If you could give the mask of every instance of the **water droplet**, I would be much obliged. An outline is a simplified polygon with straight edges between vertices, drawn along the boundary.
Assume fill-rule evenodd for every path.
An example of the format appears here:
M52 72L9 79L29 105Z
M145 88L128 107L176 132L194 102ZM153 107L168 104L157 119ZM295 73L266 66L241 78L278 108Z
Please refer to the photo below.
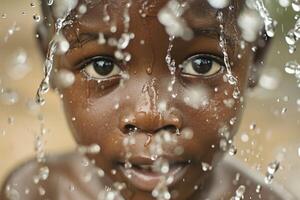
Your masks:
M233 156L236 155L237 151L237 148L232 144L229 149L228 151L229 155Z
M6 90L1 90L0 93L0 102L5 105L12 105L16 104L19 100L19 94L16 92L8 89Z
M300 12L300 1L298 0L293 0L292 5L293 10L296 12Z
M34 13L33 18L36 22L39 22L41 18L39 15L35 14Z
M98 43L101 44L105 44L106 42L106 40L103 33L101 31L99 34Z
M49 6L53 5L54 0L48 0L47 3L48 7Z
M12 200L21 200L21 196L19 192L15 189L13 188L9 185L7 185L5 189L5 197L6 195L7 199Z
M168 192L167 182L166 184L166 180L164 177L153 190L152 192L152 196L156 198L156 199L163 200L167 200L171 199L171 195L169 191Z
M170 37L180 37L185 40L189 40L193 38L193 33L192 29L189 28L185 20L181 17L184 13L187 7L187 5L176 0L170 0L166 5L166 6L161 9L158 14L158 19L161 24L165 26L166 31Z
M209 3L213 8L218 9L222 9L228 6L229 6L230 0L208 0Z
M112 175L116 175L117 171L114 169L112 169L111 172Z
M267 168L267 173L266 171L265 179L264 179L266 184L268 184L272 183L273 178L274 180L274 175L277 171L279 169L280 163L277 161L273 161L275 162L270 163Z
M41 196L44 196L46 193L45 189L41 186L39 186L38 191Z
M78 8L78 12L82 15L86 13L87 11L87 6L85 4L81 4Z
M270 37L274 37L275 33L275 28L276 22L271 18L269 13L264 4L263 0L257 0L255 1L257 9L260 15L264 21L265 26L265 30L268 36Z
M262 188L261 185L257 185L256 189L256 193L260 193Z
M238 189L236 190L235 194L236 195L232 197L231 200L239 200L244 199L244 194L246 190L246 187L244 185L240 185Z
M101 148L100 147L98 144L92 144L88 146L82 146L84 145L78 146L78 148L77 149L79 153L84 154L96 154L100 153Z
M249 127L250 130L255 130L256 128L256 123L251 123Z
M60 89L68 88L68 87L72 86L75 81L75 77L74 73L69 70L65 69L61 69L55 73L54 82L55 82L55 86Z
M241 141L245 143L247 143L249 141L249 137L247 133L242 133L241 136Z
M189 140L190 140L194 137L194 133L192 129L190 128L184 128L181 132L182 135L184 139Z
M212 166L207 163L203 162L200 164L202 165L202 169L204 172L212 170Z

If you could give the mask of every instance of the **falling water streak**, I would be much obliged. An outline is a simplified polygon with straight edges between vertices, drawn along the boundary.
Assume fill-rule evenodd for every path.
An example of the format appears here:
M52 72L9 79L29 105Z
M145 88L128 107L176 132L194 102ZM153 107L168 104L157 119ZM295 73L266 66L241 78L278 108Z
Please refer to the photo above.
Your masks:
M45 195L46 192L44 188L40 185L39 185L41 181L46 181L48 178L50 171L48 167L46 164L45 150L44 148L45 142L43 139L47 131L44 127L44 126L43 122L41 125L41 129L39 133L36 137L35 144L36 160L39 166L39 170L38 174L34 175L33 178L33 182L37 185L39 186L39 193L41 196Z
M176 73L176 64L174 59L172 59L171 52L174 45L174 41L175 37L180 37L184 39L184 40L188 40L192 39L193 35L193 32L188 26L184 19L182 18L181 17L188 8L190 2L188 1L184 2L180 2L176 0L169 0L167 4L161 9L160 10L157 17L160 23L165 26L166 31L169 36L169 43L165 60L172 76L171 81L168 87L168 91L173 93L172 94L172 98L176 98L177 94L173 92L173 88L175 84L176 80L175 71Z
M109 45L113 47L117 47L114 53L115 58L119 60L124 62L124 64L128 63L131 59L131 54L128 52L124 51L128 46L130 42L135 36L133 33L129 32L130 24L130 16L129 12L132 5L132 0L128 0L125 5L125 7L123 13L123 21L124 31L119 39L113 38L108 38L107 42L108 44ZM106 41L102 34L100 34L101 38L101 41L99 38L99 44L103 44L106 43ZM106 20L106 18L110 18L107 12L104 17ZM126 79L122 79L121 84L124 80ZM112 28L111 31L113 32ZM122 78L124 78L123 75Z
M156 172L161 174L161 180L152 191L152 196L156 198L158 200L167 200L171 199L171 194L168 189L168 185L174 180L174 176L168 176L167 173L169 172L170 166L168 160L167 160L162 157L161 157L164 151L162 147L166 144L171 143L176 145L178 143L177 139L177 135L169 132L170 131L162 131L153 136L153 141L150 146L149 149L150 149L151 159L154 160L154 165L152 169Z
M285 35L285 40L288 45L289 49L289 51L291 54L295 52L296 50L296 43L299 41L300 37L300 17L296 22L293 29L289 30L286 36Z
M130 25L130 17L129 12L132 5L132 0L128 0L128 2L127 2L125 7L124 10L123 19L124 17L124 32L127 33L128 33Z
M176 36L170 36L169 39L169 45L167 51L167 53L165 59L166 62L172 77L171 76L171 81L168 87L168 91L173 93L173 88L176 81L176 63L174 59L172 59L171 52L174 45L173 44L175 37ZM172 95L172 97L176 97L176 95L174 92Z
M134 137L136 133L138 130L135 126L134 128L129 130L129 132L128 136L123 139L123 145L125 149L125 161L124 166L127 178L129 178L129 180L132 176L131 171L132 165L130 161L128 160L131 158L132 154L130 150L130 146L135 144L136 142L135 137Z
M255 2L256 8L263 20L264 21L266 34L270 37L274 37L275 33L275 28L276 22L271 18L269 13L264 4L263 0L255 0Z
M36 103L40 104L38 105L43 105L45 104L45 100L43 96L49 91L50 85L50 77L52 70L54 62L54 56L57 49L58 43L56 36L59 36L60 33L62 28L65 26L66 19L69 14L68 12L63 18L58 18L55 24L55 35L52 39L49 44L48 50L46 58L44 65L44 77L40 84L40 85L36 94Z
M224 62L226 69L226 78L229 83L229 84L234 86L233 97L234 99L238 99L240 96L240 91L238 87L238 81L236 77L232 74L231 65L230 66L229 56L227 52L227 46L225 36L225 30L223 22L223 14L220 10L218 13L218 19L220 23L220 42L219 44L221 48L224 58Z

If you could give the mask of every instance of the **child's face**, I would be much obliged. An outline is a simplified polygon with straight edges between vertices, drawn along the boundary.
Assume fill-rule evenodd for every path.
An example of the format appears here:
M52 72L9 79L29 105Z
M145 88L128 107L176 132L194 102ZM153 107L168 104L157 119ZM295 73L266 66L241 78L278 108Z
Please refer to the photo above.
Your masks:
M232 99L233 86L223 80L226 70L223 66L223 56L219 43L219 23L216 17L217 11L210 7L206 0L195 0L184 14L183 17L194 33L193 40L187 41L176 37L171 53L172 58L176 61L176 78L172 91L168 91L172 78L165 59L169 43L169 38L163 25L157 20L157 12L166 4L167 0L149 0L147 5L149 9L145 11L146 17L141 16L140 11L143 7L143 1L133 1L130 11L130 25L129 32L134 33L134 37L124 51L131 54L131 60L125 63L113 58L116 48L106 44L100 45L98 38L99 32L103 33L107 41L111 38L119 38L124 31L123 15L126 1L109 0L107 6L101 1L88 8L87 12L74 21L73 26L67 26L64 30L65 37L70 41L71 48L64 56L57 56L57 69L65 68L73 71L76 76L76 81L72 86L62 91L66 115L78 144L86 145L98 143L102 151L96 155L90 155L96 162L96 166L101 167L112 180L127 183L126 196L133 192L148 191L142 194L150 197L156 179L147 180L134 176L131 180L127 179L120 168L125 159L125 148L123 144L124 138L128 136L131 129L138 128L133 135L135 143L128 146L128 151L132 154L130 160L134 165L151 163L151 147L155 142L154 136L165 130L174 135L177 129L183 133L176 136L177 143L168 143L163 146L162 156L171 161L183 162L182 167L186 170L180 179L175 181L170 188L178 191L179 199L184 199L194 193L194 186L201 183L209 173L202 170L202 163L212 164L212 160L217 160L218 152L223 152L220 148L221 130L224 126L228 127L232 137L236 130L240 120L241 109L241 101ZM224 20L229 57L232 64L232 72L238 79L238 84L242 95L248 84L249 68L253 61L254 55L250 45L246 45L242 50L240 46L240 34L235 22L242 6L236 3L235 8L229 12L228 7L224 12ZM193 138L186 138L185 130L192 130ZM109 21L102 20L106 9L110 17ZM116 25L116 33L110 32L112 25ZM111 173L112 168L116 170L116 175ZM184 151L180 153L181 149L175 147L183 147ZM93 77L90 81L87 77ZM124 78L126 72L128 77Z

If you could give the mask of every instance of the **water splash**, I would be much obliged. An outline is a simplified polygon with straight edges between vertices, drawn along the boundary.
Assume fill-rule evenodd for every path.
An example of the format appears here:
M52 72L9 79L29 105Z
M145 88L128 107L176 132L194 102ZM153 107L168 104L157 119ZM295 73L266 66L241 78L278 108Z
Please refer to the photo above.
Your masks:
M293 29L289 30L286 36L285 35L285 40L288 45L289 49L289 53L293 54L296 50L296 43L299 41L300 37L300 17L296 22Z
M259 31L261 31L261 30L263 26L263 22L259 14L255 10L251 9L246 9L239 15L238 20L238 26L240 27L243 39L248 42L254 42L257 38ZM242 47L240 48L244 49L244 43L241 44Z
M277 22L273 20L265 6L263 0L255 0L256 8L262 18L264 22L266 34L270 37L274 37L275 33L275 27L277 23Z
M264 179L266 184L271 184L274 178L274 174L276 173L279 168L280 164L278 161L273 161L275 162L270 163L267 168L267 173L266 171L265 179Z
M159 11L158 15L158 19L163 26L164 24L167 34L171 37L180 37L185 40L191 40L193 37L193 32L191 28L189 28L186 22L182 17L184 13L188 8L189 7L188 2L181 3L176 0L169 0L165 7L164 7Z
M129 160L131 158L132 154L130 150L130 146L135 144L136 142L135 138L134 137L135 133L139 130L135 127L134 129L130 130L128 131L130 131L128 135L128 136L123 139L123 145L125 149L125 161L124 166L126 171L125 172L127 177L130 178L132 177L131 171L132 165Z
M284 67L286 73L292 75L294 75L297 80L298 86L299 89L300 87L300 65L295 61L290 61L286 63Z
M175 84L176 80L175 71L176 73L176 64L174 59L172 59L171 52L174 45L173 42L176 37L180 37L185 40L191 40L193 37L193 33L192 29L190 29L184 19L181 17L187 9L189 7L188 2L182 3L181 3L176 0L169 0L165 7L164 7L159 11L158 16L157 16L160 23L165 26L166 31L169 36L169 45L167 51L167 53L165 59L166 62L172 77L170 83L168 87L168 91L173 93L172 94L172 98L176 98L177 94L173 92L173 88Z
M166 177L162 177L161 180L153 190L152 192L152 196L156 198L156 200L167 200L171 199L171 194L168 189L167 184L168 186L168 179Z
M62 28L66 25L70 23L71 22L66 22L66 19L69 14L68 12L64 17L60 18L58 18L55 24L55 35L51 41L50 41L46 58L44 65L44 77L40 85L36 94L36 102L41 105L44 105L45 103L44 95L49 91L50 87L50 78L53 67L54 61L54 57L57 50L60 50L60 53L66 52L67 49L68 51L68 43L64 38L61 32Z
M232 95L234 99L239 99L240 95L240 91L238 87L238 80L232 73L227 47L225 33L224 22L223 17L223 13L220 11L219 10L217 18L220 24L219 26L220 28L220 42L219 44L223 54L224 58L224 62L226 69L226 74L224 77L227 82L234 87L233 93Z
M153 168L152 170L156 172L161 174L161 180L152 191L152 196L156 198L158 200L168 200L172 197L168 189L168 185L174 180L174 176L168 176L168 173L170 169L170 164L167 160L162 157L161 157L163 153L163 146L166 144L177 144L177 135L173 134L168 131L161 131L155 135L152 142L149 147L151 156L151 159L154 160Z
M41 181L45 181L48 179L50 172L50 171L47 165L46 164L45 147L44 146L45 144L44 137L47 132L46 128L44 126L43 121L41 124L41 129L38 135L36 135L35 146L36 158L39 168L38 174L34 175L33 177L33 181L38 187L39 194L42 196L44 196L46 192L45 190L40 184Z
M176 75L175 77L176 69L176 63L174 59L172 58L171 53L173 46L173 42L175 38L174 36L170 36L169 39L169 45L167 51L167 53L165 59L166 62L172 77L168 87L168 91L171 92L173 92L173 87L174 87L176 80ZM178 95L174 93L172 95L174 98Z
M244 185L240 185L236 191L235 193L235 197L234 195L230 200L239 200L244 199L244 194L246 190L246 187Z

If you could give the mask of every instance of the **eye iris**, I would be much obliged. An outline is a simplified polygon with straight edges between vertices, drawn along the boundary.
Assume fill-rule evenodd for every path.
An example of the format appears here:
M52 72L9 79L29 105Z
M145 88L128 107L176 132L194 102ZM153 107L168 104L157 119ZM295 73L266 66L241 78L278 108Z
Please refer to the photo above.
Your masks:
M106 60L100 60L95 62L94 61L93 66L95 71L100 75L105 76L109 74L113 71L114 63L112 61Z
M200 74L205 74L209 72L211 70L213 62L212 61L212 60L204 58L197 58L199 59L195 59L192 63L192 66L195 71Z

